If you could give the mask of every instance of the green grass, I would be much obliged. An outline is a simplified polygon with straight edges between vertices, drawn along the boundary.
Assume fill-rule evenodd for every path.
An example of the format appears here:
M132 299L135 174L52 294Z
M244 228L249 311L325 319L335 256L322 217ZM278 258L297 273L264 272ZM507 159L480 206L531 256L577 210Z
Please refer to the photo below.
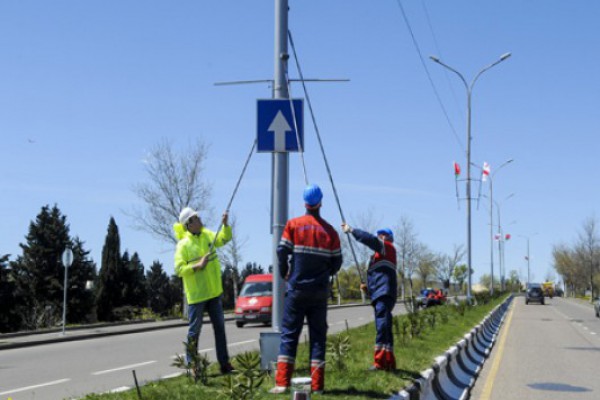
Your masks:
M440 355L458 341L485 317L492 309L503 301L504 297L484 305L468 308L462 317L452 306L445 306L434 309L438 314L437 323L434 330L427 324L420 337L402 338L395 329L395 351L397 366L396 372L371 372L365 370L372 364L375 329L372 323L349 331L351 350L345 360L347 369L342 371L335 370L332 363L327 363L326 372L325 393L321 395L312 395L313 399L349 400L368 399L386 399L408 385L424 370L431 366L435 357ZM140 389L143 400L171 400L212 399L228 398L220 394L227 380L218 374L217 366L211 365L208 385L194 384L192 380L186 376L150 383ZM87 395L84 400L135 400L139 399L136 389L117 394ZM307 346L301 343L298 352L295 376L309 376L309 370ZM260 388L255 399L289 399L291 394L273 395L266 393L274 384L273 378L268 376ZM442 322L440 312L447 312L448 322ZM396 317L407 319L405 315Z

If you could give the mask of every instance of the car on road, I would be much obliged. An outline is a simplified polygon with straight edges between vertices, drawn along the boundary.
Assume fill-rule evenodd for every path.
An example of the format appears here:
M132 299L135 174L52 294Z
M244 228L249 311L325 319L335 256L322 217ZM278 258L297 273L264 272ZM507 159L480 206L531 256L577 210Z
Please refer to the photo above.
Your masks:
M416 299L416 304L418 308L425 308L437 305L441 305L445 304L446 300L446 296L443 290L430 288L426 288L421 290L420 295Z
M237 328L241 328L247 323L259 322L269 326L272 320L273 286L273 279L272 274L255 274L246 277L242 289L236 302L235 311L235 320Z
M600 298L598 297L596 297L593 303L596 317L600 318Z
M540 284L530 284L526 292L525 303L528 304L531 302L537 302L544 306L545 302L544 293L543 289Z

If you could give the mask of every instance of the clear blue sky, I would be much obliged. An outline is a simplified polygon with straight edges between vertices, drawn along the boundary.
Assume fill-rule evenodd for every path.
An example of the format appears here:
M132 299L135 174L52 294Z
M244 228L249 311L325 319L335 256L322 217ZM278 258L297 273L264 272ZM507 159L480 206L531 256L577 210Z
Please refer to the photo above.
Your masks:
M508 51L513 56L482 75L473 92L472 162L480 165L487 160L493 170L508 159L515 159L494 177L494 198L500 202L503 226L513 237L506 245L506 270L516 269L526 277L526 239L520 235L530 235L532 278L541 281L552 267L552 245L574 242L585 218L595 216L600 203L597 160L600 147L600 29L600 5L597 1L513 0L498 2L466 1L401 1L423 59L453 127L448 124L406 25L398 0L290 0L289 24L306 78L349 78L349 83L309 84L310 95L343 208L350 223L370 209L382 225L396 226L403 214L412 220L421 240L433 250L447 253L466 240L466 206L457 202L452 164L456 159L465 171L466 107L465 90L458 78L427 58L435 54L470 80L478 71ZM272 96L268 85L214 86L214 82L273 78L274 1L76 1L72 0L0 2L0 132L2 140L0 254L18 255L31 221L45 204L57 204L67 217L72 235L82 238L99 266L109 218L114 215L121 232L122 250L137 251L147 267L157 258L171 274L173 248L131 228L132 221L123 212L138 204L130 186L146 179L142 161L147 151L163 138L170 138L180 148L197 136L211 144L206 171L214 187L212 206L219 212L224 211L256 132L256 100ZM270 265L272 240L269 231L270 155L255 153L232 209L238 220L240 238L247 238L243 259ZM337 227L341 222L306 108L306 160L309 179L325 188L323 215ZM490 269L489 215L486 198L473 207L473 254L474 282ZM290 164L290 218L303 212L301 194L304 184L299 157L293 154ZM300 87L294 85L292 96L303 97ZM298 77L293 63L289 75Z

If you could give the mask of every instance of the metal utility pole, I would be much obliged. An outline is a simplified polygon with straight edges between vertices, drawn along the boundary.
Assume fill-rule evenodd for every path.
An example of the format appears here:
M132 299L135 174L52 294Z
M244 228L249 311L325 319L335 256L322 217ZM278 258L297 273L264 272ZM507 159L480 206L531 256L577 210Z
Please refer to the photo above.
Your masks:
M276 251L286 223L288 219L289 177L289 153L284 152L274 152L272 156L272 250L273 284L272 328L274 332L281 332L285 289L283 280L278 271L278 259ZM288 0L275 0L274 76L273 99L290 99L286 79L286 72L288 65Z
M483 73L511 56L511 53L505 53L496 61L485 67L476 74L470 84L466 80L462 74L455 69L442 62L438 57L430 56L432 60L458 75L465 87L467 96L467 133L466 166L467 170L466 187L467 211L467 262L468 274L467 301L471 304L472 274L472 257L471 234L471 177L470 173L471 163L471 100L473 87L477 80Z

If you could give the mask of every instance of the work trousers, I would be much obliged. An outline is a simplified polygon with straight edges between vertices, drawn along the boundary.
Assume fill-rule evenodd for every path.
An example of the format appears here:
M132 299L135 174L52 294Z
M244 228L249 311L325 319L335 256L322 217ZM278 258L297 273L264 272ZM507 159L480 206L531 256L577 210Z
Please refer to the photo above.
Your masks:
M192 351L197 352L197 347L203 321L204 309L208 312L211 323L213 326L216 348L217 360L221 366L227 365L229 361L224 321L224 316L221 296L220 296L198 303L188 305L189 325L187 339L189 343L194 343ZM192 354L186 353L186 362L190 363Z

